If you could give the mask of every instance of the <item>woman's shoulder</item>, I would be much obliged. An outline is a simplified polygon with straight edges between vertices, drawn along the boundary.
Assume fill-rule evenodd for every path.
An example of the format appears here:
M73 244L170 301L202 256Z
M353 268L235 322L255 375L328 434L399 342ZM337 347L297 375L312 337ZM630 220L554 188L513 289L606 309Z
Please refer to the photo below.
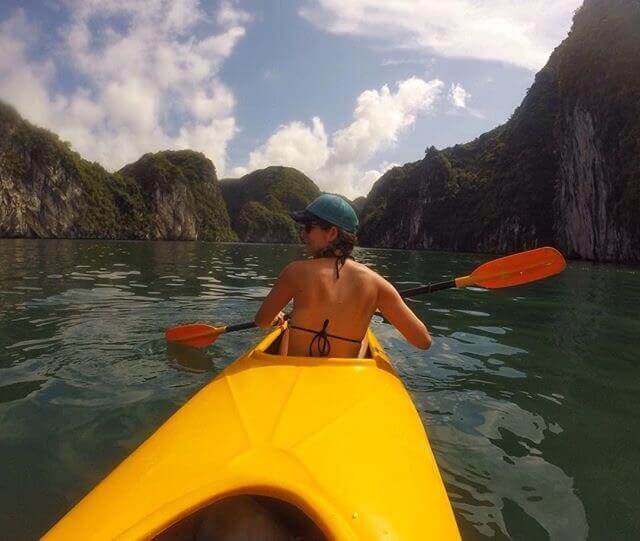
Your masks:
M354 260L352 259L353 260L349 260L354 266L354 267L363 272L365 272L372 275L379 276L378 273L365 264Z
M377 272L366 265L362 263L351 260L352 268L358 273L369 281L378 283L380 280L384 280Z
M292 268L296 269L305 268L311 268L315 266L322 265L329 261L330 258L306 258L304 259L297 259L292 261L288 263L285 269Z
M302 260L295 260L289 263L283 270L281 274L290 278L298 277L302 274L313 272L316 260L312 259L306 259Z
M283 272L298 275L307 272L314 272L325 267L333 269L335 260L320 258L312 259L296 260L288 264L285 268ZM372 280L385 280L378 273L366 265L349 258L345 263L353 273L355 272Z
M302 259L300 260L295 260L289 263L285 268L285 270L289 270L295 272L305 269L311 268L315 260L311 259Z
M361 271L366 277L368 282L375 284L378 290L387 288L388 287L393 287L391 283L385 278L377 272L364 264L358 263L360 265Z

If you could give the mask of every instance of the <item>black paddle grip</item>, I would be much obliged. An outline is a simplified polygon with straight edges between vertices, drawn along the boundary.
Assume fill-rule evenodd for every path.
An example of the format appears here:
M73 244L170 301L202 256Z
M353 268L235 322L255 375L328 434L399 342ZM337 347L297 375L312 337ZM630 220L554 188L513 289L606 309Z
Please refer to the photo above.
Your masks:
M253 328L257 326L255 322L253 321L249 322L232 325L227 326L225 332L230 332L244 330Z
M447 281L444 282L434 283L423 286L402 291L399 292L401 297L411 297L419 295L456 287L455 279Z

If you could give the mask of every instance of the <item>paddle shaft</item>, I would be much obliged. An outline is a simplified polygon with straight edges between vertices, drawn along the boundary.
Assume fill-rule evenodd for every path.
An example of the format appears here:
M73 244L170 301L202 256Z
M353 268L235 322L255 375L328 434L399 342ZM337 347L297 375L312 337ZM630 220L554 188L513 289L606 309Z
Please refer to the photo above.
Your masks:
M255 322L251 321L252 322L241 323L227 326L225 330L225 333L244 330L253 328L257 326Z
M401 297L405 298L433 292L445 289L453 288L457 287L455 279L449 281L427 284L427 285L401 291L399 293Z

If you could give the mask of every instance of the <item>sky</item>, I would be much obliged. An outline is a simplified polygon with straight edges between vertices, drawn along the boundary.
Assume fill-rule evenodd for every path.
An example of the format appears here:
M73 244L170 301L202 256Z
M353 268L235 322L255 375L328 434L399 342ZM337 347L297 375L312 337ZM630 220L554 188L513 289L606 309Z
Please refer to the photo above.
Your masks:
M236 177L273 164L296 167L316 182L321 189L351 197L366 195L375 181L390 167L421 159L427 147L443 148L472 140L509 119L554 48L567 36L578 0L300 0L3 0L0 4L0 99L13 105L23 117L58 134L85 158L99 163L112 172L148 152L187 148L203 152L215 164L219 178Z

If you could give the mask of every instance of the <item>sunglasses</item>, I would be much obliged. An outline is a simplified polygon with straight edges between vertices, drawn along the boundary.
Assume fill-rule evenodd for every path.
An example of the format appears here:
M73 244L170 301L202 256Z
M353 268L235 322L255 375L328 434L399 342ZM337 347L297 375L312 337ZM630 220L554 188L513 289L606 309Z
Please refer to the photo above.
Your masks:
M325 229L322 224L316 222L310 221L312 222L307 222L299 224L300 228L304 230L308 235L314 227L319 227L323 229Z

